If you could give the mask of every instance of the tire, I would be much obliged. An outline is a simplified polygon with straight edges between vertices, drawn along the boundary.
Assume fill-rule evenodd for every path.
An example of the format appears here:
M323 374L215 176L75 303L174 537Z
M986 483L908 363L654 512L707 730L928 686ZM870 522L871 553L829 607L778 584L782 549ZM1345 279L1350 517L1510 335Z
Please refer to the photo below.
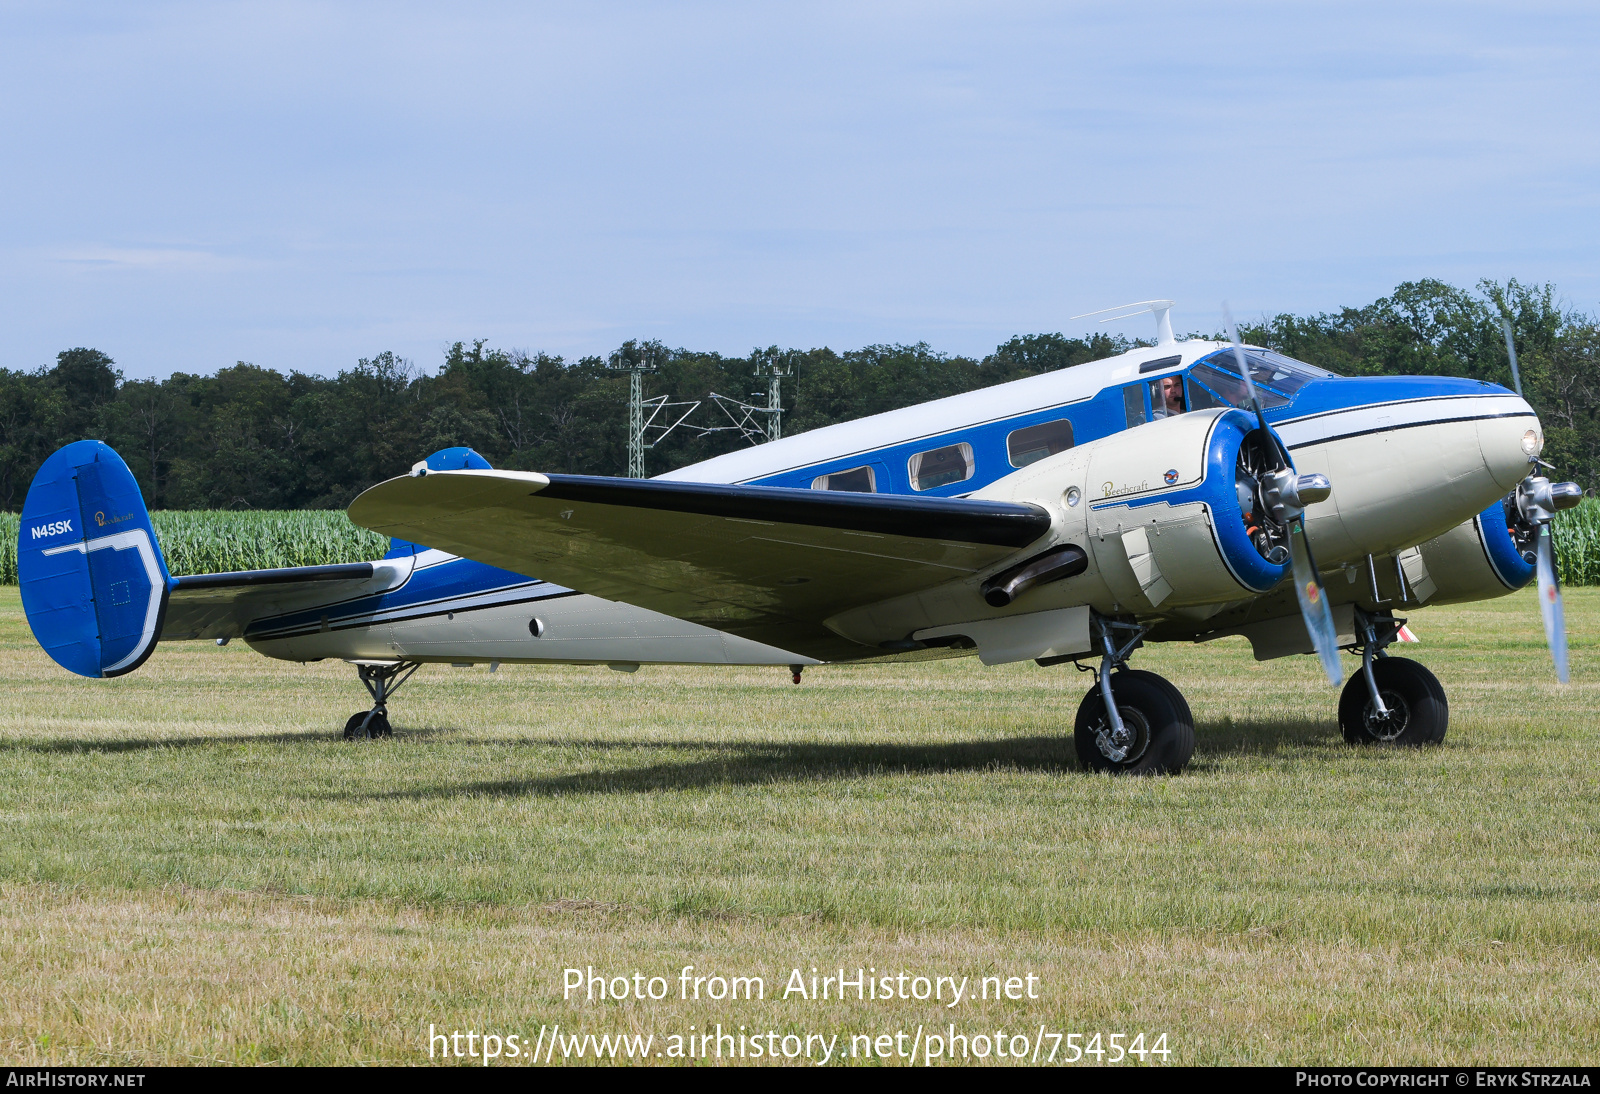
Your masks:
M1122 674L1148 680L1167 691L1181 717L1192 729L1194 722L1191 710L1181 691L1169 680L1153 672L1143 670L1123 669Z
M1357 670L1341 693L1338 711L1341 731L1346 741L1353 745L1387 745L1397 747L1417 747L1442 742L1448 729L1448 705L1444 690L1435 676L1424 665L1406 658L1386 657L1374 661L1372 668L1379 692L1392 717L1381 721L1371 717L1371 703L1364 673Z
M1091 771L1133 775L1177 774L1188 764L1194 750L1194 728L1187 704L1174 685L1153 673L1127 669L1111 674L1111 688L1126 729L1132 734L1124 760L1113 760L1101 747L1100 735L1109 727L1100 687L1090 687L1079 708L1075 722L1074 744L1081 763Z
M393 736L391 726L385 714L374 714L364 734L361 727L368 716L368 711L361 711L351 716L346 722L343 733L344 740L389 738Z

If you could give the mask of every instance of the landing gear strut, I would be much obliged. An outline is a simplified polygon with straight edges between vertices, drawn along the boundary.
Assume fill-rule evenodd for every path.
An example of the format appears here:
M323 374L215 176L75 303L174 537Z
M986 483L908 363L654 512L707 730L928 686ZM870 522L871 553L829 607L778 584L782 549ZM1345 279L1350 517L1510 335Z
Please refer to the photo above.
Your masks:
M1091 617L1091 634L1103 652L1100 667L1095 671L1096 683L1085 695L1075 719L1074 742L1079 759L1089 770L1119 774L1178 774L1189 761L1194 749L1193 716L1184 697L1173 684L1154 673L1126 668L1129 656L1140 644L1147 628L1095 615Z
M1442 742L1448 727L1448 704L1443 687L1427 667L1409 659L1389 656L1384 650L1393 643L1404 620L1396 620L1391 614L1373 615L1358 608L1354 610L1363 670L1348 681L1341 695L1338 708L1340 728L1346 742L1356 745L1420 746Z
M392 738L392 730L387 715L387 699L419 668L420 663L396 662L357 663L359 677L374 701L372 709L352 715L345 724L343 735L345 740Z

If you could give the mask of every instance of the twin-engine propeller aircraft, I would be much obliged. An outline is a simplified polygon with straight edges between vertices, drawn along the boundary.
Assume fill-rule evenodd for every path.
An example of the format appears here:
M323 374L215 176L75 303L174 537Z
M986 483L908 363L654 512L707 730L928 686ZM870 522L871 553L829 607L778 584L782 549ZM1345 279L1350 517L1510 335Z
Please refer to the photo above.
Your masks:
M1521 395L1482 381L1434 377L1343 378L1256 346L1172 337L1166 301L1154 301L1158 343L1116 357L801 434L644 480L494 470L470 449L447 449L363 493L348 509L355 522L393 537L389 555L372 563L170 577L135 480L115 451L92 439L65 446L43 464L25 500L18 557L24 608L37 639L61 666L88 677L114 677L137 669L162 639L243 639L263 655L299 662L339 657L355 665L374 702L347 722L345 737L387 737L392 692L423 663L769 664L800 672L815 663L912 660L975 653L983 663L1081 664L1095 675L1075 717L1075 749L1089 769L1123 773L1179 772L1192 755L1195 727L1185 699L1168 680L1127 666L1142 643L1245 636L1259 660L1316 652L1337 686L1342 648L1361 658L1337 705L1342 733L1353 743L1427 744L1443 739L1449 714L1443 687L1421 663L1387 655L1412 608L1498 597L1537 579L1557 676L1566 681L1566 650L1549 523L1583 491L1540 475L1541 425Z

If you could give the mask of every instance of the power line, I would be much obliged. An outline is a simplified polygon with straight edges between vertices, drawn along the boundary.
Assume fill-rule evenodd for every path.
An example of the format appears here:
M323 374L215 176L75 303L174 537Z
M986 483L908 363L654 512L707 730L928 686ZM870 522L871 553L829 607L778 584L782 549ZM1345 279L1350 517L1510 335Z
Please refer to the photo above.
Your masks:
M661 348L658 343L651 342L639 347L629 343L612 355L609 368L629 373L628 478L645 478L644 454L684 422L701 405L700 400L671 402L666 394L644 399L642 382L644 374L657 371ZM670 425L659 425L656 421L663 411L687 407ZM647 440L649 430L658 430L654 437Z

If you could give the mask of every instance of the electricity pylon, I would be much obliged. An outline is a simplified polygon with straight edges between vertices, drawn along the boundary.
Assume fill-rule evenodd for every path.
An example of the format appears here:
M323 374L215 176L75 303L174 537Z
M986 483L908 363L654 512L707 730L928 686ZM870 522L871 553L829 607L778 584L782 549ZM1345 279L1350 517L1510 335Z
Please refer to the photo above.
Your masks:
M775 356L757 362L756 373L758 377L764 373L768 376L767 434L769 442L779 440L782 435L782 420L781 387L783 377L794 374L792 363L787 356L781 358Z
M709 396L727 415L733 425L718 427L701 427L700 434L732 429L740 432L745 439L754 442L760 439L769 442L779 440L782 435L782 378L794 374L793 353L778 353L775 348L764 351L758 350L752 353L757 378L764 376L768 378L767 403L764 407L713 392ZM764 414L765 422L759 419Z
M684 402L670 402L667 395L656 396L646 400L641 392L643 374L658 371L656 362L664 351L658 342L648 342L641 346L630 340L611 357L609 368L629 373L628 478L645 478L644 453L668 435L700 405L700 401ZM663 409L687 407L670 426L655 425L655 420ZM659 435L647 444L646 433L651 427L660 430ZM648 405L650 412L646 416L645 409Z

